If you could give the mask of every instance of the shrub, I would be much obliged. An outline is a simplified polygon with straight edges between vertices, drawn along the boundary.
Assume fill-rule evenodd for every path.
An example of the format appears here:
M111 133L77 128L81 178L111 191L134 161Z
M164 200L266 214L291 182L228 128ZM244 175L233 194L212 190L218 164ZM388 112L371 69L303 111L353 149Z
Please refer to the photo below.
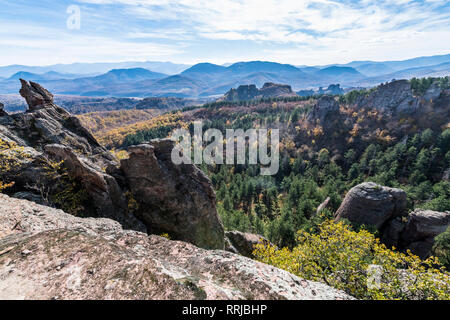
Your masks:
M255 248L254 254L257 259L285 270L309 280L324 282L331 286L342 290L359 299L450 299L450 276L440 264L438 260L432 257L424 261L409 252L405 254L388 249L368 231L363 229L357 232L351 230L349 226L341 222L336 223L328 219L320 225L318 234L312 234L305 231L298 231L298 245L291 250L287 248L280 249L269 244L258 244ZM373 268L379 271L378 281L374 282Z

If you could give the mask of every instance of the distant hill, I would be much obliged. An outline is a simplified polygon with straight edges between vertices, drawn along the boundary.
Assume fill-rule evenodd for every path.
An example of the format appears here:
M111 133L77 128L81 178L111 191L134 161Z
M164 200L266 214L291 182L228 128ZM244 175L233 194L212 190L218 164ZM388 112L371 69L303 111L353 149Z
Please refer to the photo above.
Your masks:
M130 69L114 69L100 76L92 77L92 80L97 81L109 81L114 83L121 82L125 82L138 81L152 79L160 79L168 76L161 73L155 72L142 68L132 68Z
M42 74L38 74L24 71L19 71L7 79L8 80L18 80L22 78L34 81L51 80L69 79L73 79L81 77L81 75L77 74L63 74L58 72L52 71L47 72Z
M315 74L320 76L337 77L346 76L350 76L363 77L363 75L355 69L350 67L344 67L333 66L318 70Z
M450 54L428 57L422 57L400 61L356 61L349 63L324 66L296 66L267 61L252 61L221 65L209 63L200 63L192 66L158 62L127 62L111 64L106 63L58 65L48 67L0 66L0 76L17 69L16 74L8 74L9 79L0 79L0 94L18 93L20 85L17 78L38 81L55 94L86 96L113 97L165 97L196 98L200 97L211 98L220 97L232 88L253 84L260 87L267 83L283 83L291 86L294 91L307 91L318 92L320 87L325 88L332 84L339 84L343 90L355 87L371 87L393 79L409 79L413 77L433 77L450 75ZM163 70L177 70L176 74L159 71ZM91 75L77 76L77 74L90 73ZM106 68L110 68L100 74L96 73Z
M195 74L214 73L219 73L224 72L228 69L226 67L213 64L209 63L199 63L189 68L181 73L183 75Z
M53 71L65 74L79 74L87 76L103 74L113 69L145 68L157 72L167 74L177 74L190 67L190 65L182 64L177 64L169 62L164 62L150 61L144 62L128 61L130 62L110 63L84 63L62 64L58 64L47 66L34 66L18 65L0 66L0 77L4 77L7 78L20 71L30 72L31 73L42 74L51 71Z

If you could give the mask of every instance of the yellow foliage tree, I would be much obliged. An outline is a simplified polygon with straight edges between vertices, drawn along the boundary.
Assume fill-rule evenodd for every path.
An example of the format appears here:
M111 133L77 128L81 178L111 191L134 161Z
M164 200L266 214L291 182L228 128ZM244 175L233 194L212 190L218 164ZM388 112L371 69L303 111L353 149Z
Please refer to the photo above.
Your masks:
M24 152L24 148L20 146L13 142L9 142L2 139L0 139L0 173L5 173L17 169L18 166L21 160L29 158L29 155ZM6 182L0 180L0 193L5 189L10 187L14 185L13 181Z
M440 264L437 259L432 257L424 261L409 252L405 254L388 249L368 231L363 229L358 232L352 231L350 227L342 222L326 221L319 226L319 232L314 234L303 231L298 231L298 245L291 250L287 248L279 249L269 244L259 244L255 246L254 256L259 260L288 271L305 279L324 282L331 286L345 291L356 298L365 299L450 299L450 276Z

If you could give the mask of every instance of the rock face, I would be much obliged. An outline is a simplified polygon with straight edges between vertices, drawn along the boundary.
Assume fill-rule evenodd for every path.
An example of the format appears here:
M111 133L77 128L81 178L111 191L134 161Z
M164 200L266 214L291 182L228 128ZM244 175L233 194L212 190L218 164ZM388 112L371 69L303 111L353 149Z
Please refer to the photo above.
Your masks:
M59 180L50 175L47 168L62 161L62 166L70 178L69 185L75 185L77 189L70 192L77 196L74 200L84 216L111 218L119 222L125 228L144 232L148 231L159 234L167 233L174 239L188 241L202 247L218 249L224 249L224 232L215 208L215 196L209 179L193 165L174 166L170 160L170 154L174 143L169 141L153 141L151 145L130 147L130 159L121 163L109 152L83 127L78 119L53 103L53 95L38 84L21 80L22 86L20 92L27 102L29 108L26 112L0 117L0 139L18 144L26 154L18 165L14 165L14 170L0 173L0 180L15 182L14 186L4 191L40 203L58 206L53 199L59 197L64 188L58 184ZM69 202L63 198L63 204Z
M0 117L5 116L8 114L4 111L4 104L0 102Z
M236 89L232 89L225 94L221 100L228 101L245 101L255 99L267 98L276 97L285 97L298 96L294 91L293 93L291 86L287 85L270 83L265 83L261 89L259 89L254 85L241 85Z
M429 257L436 236L446 231L450 223L450 212L439 212L428 210L416 210L405 217L406 201L406 194L403 190L390 188L378 185L374 183L368 182L354 187L347 194L341 206L336 213L336 220L347 219L351 222L358 225L375 226L380 233L382 241L389 247L394 246L401 250L411 249L409 250L423 259Z
M259 91L257 87L254 85L242 85L235 89L230 89L225 95L222 99L226 101L243 101L255 99L257 96Z
M0 299L313 299L353 299L344 293L320 283L304 280L282 270L221 250L207 251L185 242L175 241L135 231L126 231L114 220L99 218L79 218L54 209L23 200L16 199L0 194L0 279Z
M317 90L311 90L313 89L307 90L301 90L297 92L298 95L303 96L324 95L322 94L329 95L342 95L346 92L340 87L340 84L330 84L327 88L319 87L319 89Z
M323 96L318 99L317 103L309 113L307 117L307 119L311 121L313 120L320 119L320 124L325 124L326 122L327 117L331 114L336 114L339 110L339 105L335 98L331 96Z
M226 236L229 240L232 247L230 251L236 250L239 254L250 258L254 258L253 257L254 246L260 243L264 243L266 244L270 242L262 236L256 234L246 233L238 231L226 231Z
M419 100L414 98L410 82L407 80L398 80L385 84L381 84L379 88L365 97L361 97L357 102L359 104L363 104L370 108L379 109L379 110L388 111L395 108L399 111L410 112L414 112L417 108L419 104Z
M19 92L25 99L28 105L30 111L37 110L53 104L53 95L39 84L32 81L28 82L22 79L20 80L22 87Z
M345 93L343 89L340 86L340 84L332 84L327 87L329 88L323 89L321 86L319 89L317 93L319 94L336 95L341 95Z
M173 239L188 241L204 248L224 249L224 230L217 213L215 206L215 194L209 179L202 171L192 165L174 165L171 159L171 152L176 142L168 139L162 140L154 140L146 144L130 147L128 150L130 154L129 159L122 160L121 167L134 198L138 204L136 215L144 222L151 233L158 234L168 232Z
M409 214L408 219L403 232L401 233L400 246L409 249L421 257L424 258L428 256L434 243L434 238L438 235L446 231L446 230L450 225L450 212L438 212L430 210L421 210L419 209Z
M277 84L273 83L265 83L261 89L260 88L259 93L258 95L263 98L278 97L289 97L298 95L296 93L292 91L292 89L290 85Z
M336 214L336 220L347 219L353 223L361 225L374 226L380 230L388 220L400 216L405 215L406 205L406 194L403 190L399 189L384 187L371 182L366 182L354 187L348 192Z

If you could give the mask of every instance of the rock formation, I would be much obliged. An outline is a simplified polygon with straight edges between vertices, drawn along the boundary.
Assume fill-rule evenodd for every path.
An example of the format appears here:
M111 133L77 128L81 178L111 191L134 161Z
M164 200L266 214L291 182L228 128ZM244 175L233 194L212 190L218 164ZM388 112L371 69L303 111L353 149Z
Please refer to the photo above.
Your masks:
M129 159L121 160L121 168L134 198L138 204L138 208L135 214L145 223L149 231L154 234L169 233L173 239L188 241L204 248L224 248L224 231L215 207L215 194L209 179L202 171L192 165L174 165L171 159L171 152L176 142L167 139L149 141L149 143L130 147L128 150L130 154Z
M385 187L371 182L367 182L356 186L348 192L336 214L336 220L345 219L357 225L374 226L380 233L382 241L389 247L394 246L401 250L411 249L409 250L423 259L429 257L436 236L446 231L450 223L450 212L439 212L428 210L417 210L406 216L406 194L403 190Z
M39 84L31 81L29 82L25 80L20 79L22 86L19 92L25 99L28 105L30 111L37 110L53 104L53 95Z
M253 258L254 246L260 243L268 244L270 242L262 236L256 234L246 233L238 231L229 231L225 233L232 247L228 251L235 251L240 254L249 258Z
M290 85L277 84L273 83L265 83L261 89L259 91L258 96L259 96L263 98L280 97L289 97L298 95L292 90L292 89Z
M318 90L308 89L310 90L301 90L296 93L299 94L297 95L306 97L316 95L342 95L346 92L340 87L340 84L331 84L325 89L321 87L320 86Z
M339 110L339 105L335 98L331 96L321 96L317 101L317 102L307 116L307 119L312 122L313 121L317 121L318 118L321 124L325 124L327 119L330 115L337 114Z
M422 258L426 258L431 251L436 236L446 231L450 224L450 212L438 212L430 210L422 210L418 209L408 215L408 220L400 237L399 246L406 249L409 249Z
M352 188L347 194L336 214L336 220L347 219L353 223L361 225L374 226L380 230L388 220L392 219L399 216L406 215L406 194L403 190L385 187L376 184L371 182L366 182Z
M294 91L293 93L291 86L287 85L270 83L265 83L261 89L259 89L254 85L242 85L235 89L231 89L219 100L228 101L244 101L256 99L278 97L285 97L298 96Z
M23 198L50 205L58 205L53 199L58 198L60 194L67 191L51 173L47 169L60 161L70 180L68 184L76 189L70 191L76 199L76 205L84 216L111 218L121 223L124 228L140 231L147 231L158 234L167 233L174 239L188 241L205 248L224 249L224 232L215 207L215 196L209 179L193 165L174 166L170 160L170 153L174 143L166 140L153 141L151 145L143 145L130 148L130 159L119 162L114 156L98 143L94 137L83 127L78 119L53 103L53 95L38 84L21 80L22 86L20 92L27 102L29 108L26 112L0 117L0 139L18 144L26 155L12 171L0 173L0 178L4 181L15 181L14 187L5 190L11 194L16 194ZM63 199L63 203L69 202Z
M4 104L0 102L0 117L5 116L8 114L4 111Z
M204 250L185 242L173 241L157 236L123 229L118 222L102 218L79 218L54 209L23 200L16 199L0 194L0 289L0 299L301 299L353 299L346 294L321 283L307 281L280 269L234 254L220 250Z

